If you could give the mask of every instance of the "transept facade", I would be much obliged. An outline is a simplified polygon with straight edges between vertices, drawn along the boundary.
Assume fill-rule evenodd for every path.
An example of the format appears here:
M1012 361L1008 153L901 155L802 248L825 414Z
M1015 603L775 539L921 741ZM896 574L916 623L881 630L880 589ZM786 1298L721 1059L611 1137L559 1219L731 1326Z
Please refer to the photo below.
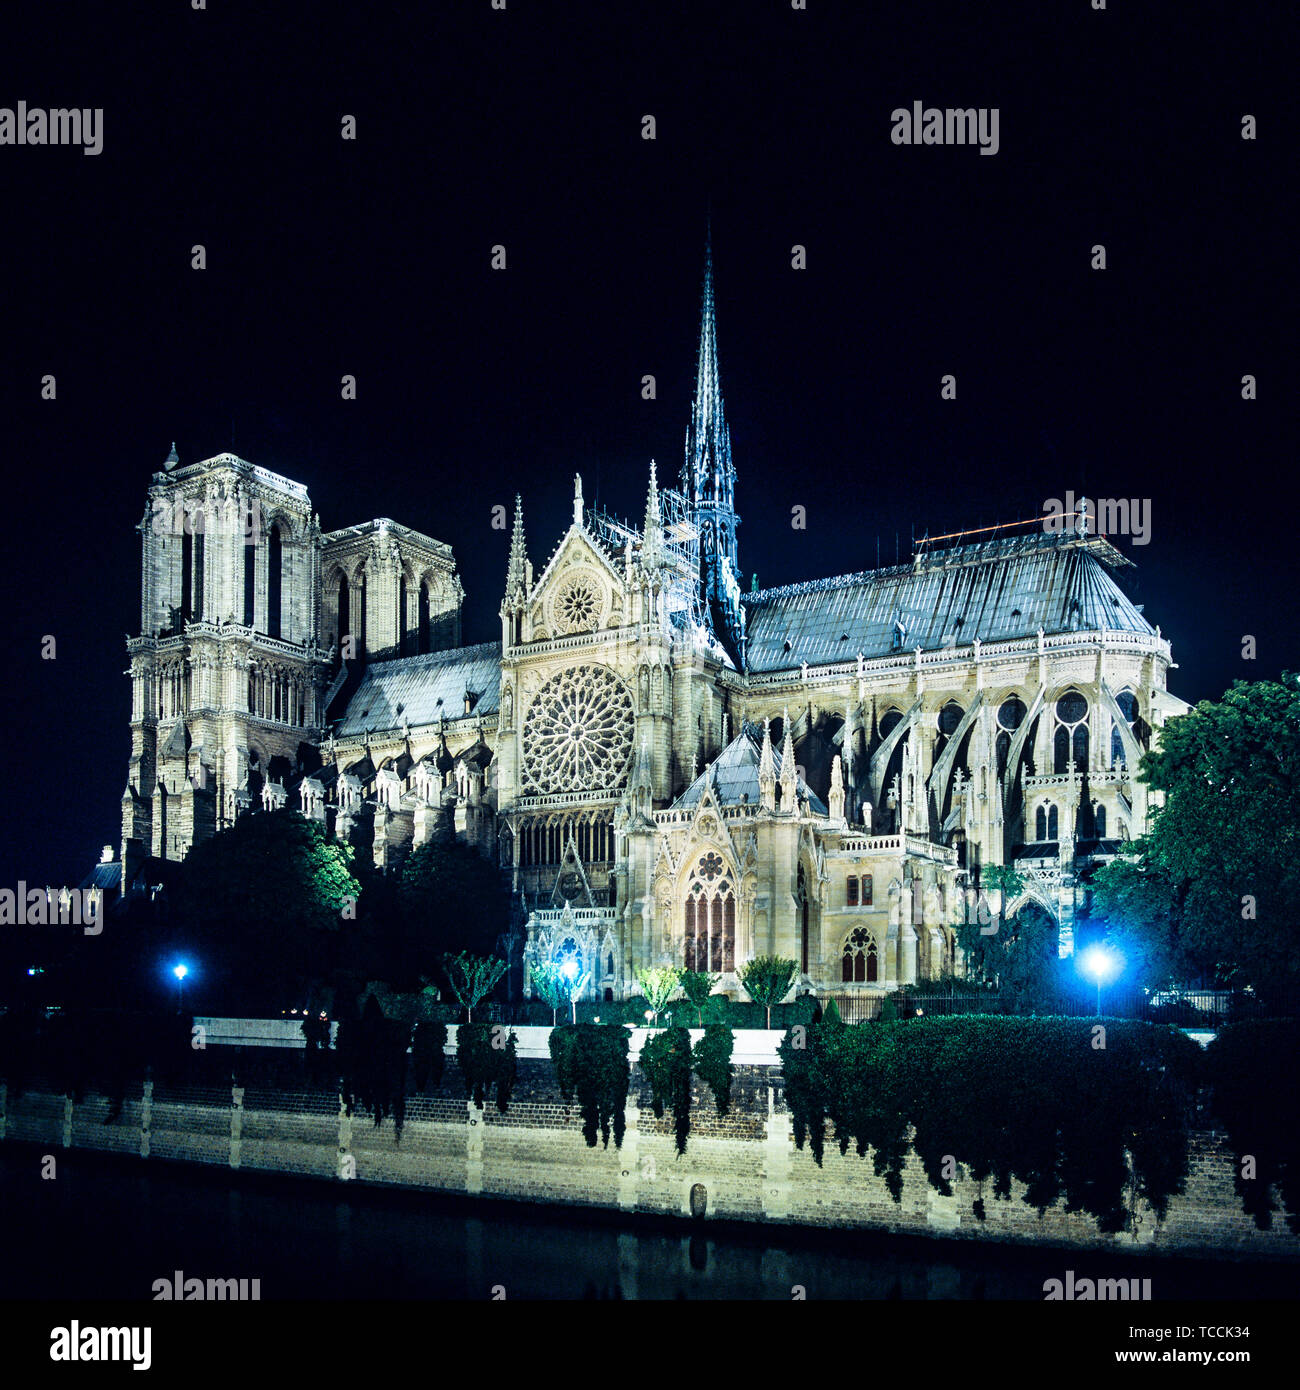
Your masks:
M1069 954L1087 871L1142 831L1150 807L1135 768L1166 718L1187 708L1165 688L1171 648L1114 579L1130 562L1088 527L973 532L921 543L908 563L779 588L742 592L737 543L736 476L720 385L711 260L706 268L696 386L679 488L662 485L651 463L639 526L587 507L575 476L571 524L535 575L517 498L497 641L461 646L462 591L450 546L384 518L323 534L304 486L228 454L183 467L173 451L151 485L144 521L140 634L129 639L133 743L122 809L123 883L147 858L176 860L239 815L289 804L353 841L391 872L442 823L475 845L508 875L522 928L517 965L571 958L588 998L637 994L636 970L662 962L716 973L733 996L744 961L763 953L795 958L802 989L872 993L963 973L955 926L983 907L1011 915L1033 902L1056 922L1060 954ZM1009 902L975 893L988 866L1014 866L1022 885Z

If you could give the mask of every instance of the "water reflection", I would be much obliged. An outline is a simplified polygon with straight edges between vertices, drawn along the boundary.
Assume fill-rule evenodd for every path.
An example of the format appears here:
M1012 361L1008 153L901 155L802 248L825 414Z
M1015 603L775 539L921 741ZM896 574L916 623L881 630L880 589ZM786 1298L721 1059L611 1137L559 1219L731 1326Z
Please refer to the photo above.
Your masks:
M152 1282L182 1269L187 1276L260 1278L262 1299L571 1299L606 1300L793 1299L916 1300L1041 1299L1044 1280L1065 1272L1151 1277L1156 1298L1294 1297L1300 1272L1283 1266L1257 1266L1069 1255L1059 1251L899 1240L865 1235L805 1236L772 1228L720 1228L707 1224L645 1228L558 1210L485 1203L471 1207L420 1194L351 1188L346 1198L326 1185L169 1168L140 1171L90 1154L61 1157L58 1182L39 1181L39 1164L14 1147L0 1155L8 1248L24 1251L24 1260L0 1264L0 1291L6 1297L151 1298Z

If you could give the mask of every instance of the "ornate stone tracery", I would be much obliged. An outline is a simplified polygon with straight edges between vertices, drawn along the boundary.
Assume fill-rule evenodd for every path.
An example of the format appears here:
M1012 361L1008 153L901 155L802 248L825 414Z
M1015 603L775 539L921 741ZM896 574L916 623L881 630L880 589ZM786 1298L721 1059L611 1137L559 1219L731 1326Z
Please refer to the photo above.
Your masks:
M613 672L604 666L583 665L556 673L543 685L525 715L523 736L525 769L532 784L542 793L566 793L617 789L626 781L632 746L633 714L630 693Z
M579 572L570 576L559 588L552 605L553 626L558 634L574 634L592 631L599 625L603 607L602 586L594 576Z

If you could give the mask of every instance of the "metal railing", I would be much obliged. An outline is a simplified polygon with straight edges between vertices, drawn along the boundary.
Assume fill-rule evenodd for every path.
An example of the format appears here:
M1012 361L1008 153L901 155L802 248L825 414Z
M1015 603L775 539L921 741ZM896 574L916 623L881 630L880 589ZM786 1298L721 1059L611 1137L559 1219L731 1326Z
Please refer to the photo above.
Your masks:
M846 1024L879 1019L885 999L891 999L899 1017L987 1014L999 1015L1089 1017L1098 1015L1098 1001L1093 993L1041 995L1018 994L1006 991L928 992L903 988L888 994L830 993L820 996L823 1009L832 998ZM1192 990L1149 993L1137 991L1102 991L1100 1016L1171 1024L1177 1027L1213 1029L1228 1023L1253 1018L1295 1017L1300 1011L1300 998L1292 991L1280 990L1263 997L1254 993L1219 990Z

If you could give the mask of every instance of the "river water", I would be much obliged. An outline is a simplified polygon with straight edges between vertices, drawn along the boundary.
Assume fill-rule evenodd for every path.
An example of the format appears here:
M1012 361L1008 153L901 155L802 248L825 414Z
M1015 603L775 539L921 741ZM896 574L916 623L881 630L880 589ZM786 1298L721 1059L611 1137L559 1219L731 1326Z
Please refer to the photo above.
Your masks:
M1294 1298L1300 1295L1300 1268L1173 1260L1147 1256L1083 1256L1064 1251L845 1233L673 1223L355 1186L346 1189L305 1180L193 1168L58 1151L54 1179L40 1177L42 1154L36 1147L13 1145L0 1150L0 1215L7 1255L0 1263L0 1297L152 1299L155 1279L257 1278L261 1299L793 1299L1042 1299L1044 1281L1073 1268L1077 1277L1151 1278L1153 1298Z

